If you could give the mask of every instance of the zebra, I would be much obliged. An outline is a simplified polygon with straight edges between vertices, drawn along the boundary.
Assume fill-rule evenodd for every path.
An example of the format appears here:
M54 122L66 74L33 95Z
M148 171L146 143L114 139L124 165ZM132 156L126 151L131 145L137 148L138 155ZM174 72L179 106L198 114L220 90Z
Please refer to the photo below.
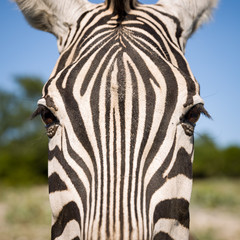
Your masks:
M217 4L217 0L160 0L155 4L141 4L134 0L107 0L99 5L82 0L15 0L27 20L35 28L52 33L56 36L60 56L49 79L44 86L42 98L38 102L38 107L33 116L41 115L49 141L49 157L48 164L49 194L52 216L51 239L59 240L100 239L139 239L184 240L189 238L189 205L192 187L193 139L194 128L201 114L211 117L204 107L204 101L200 96L199 84L192 73L184 55L187 40L199 26L208 20Z

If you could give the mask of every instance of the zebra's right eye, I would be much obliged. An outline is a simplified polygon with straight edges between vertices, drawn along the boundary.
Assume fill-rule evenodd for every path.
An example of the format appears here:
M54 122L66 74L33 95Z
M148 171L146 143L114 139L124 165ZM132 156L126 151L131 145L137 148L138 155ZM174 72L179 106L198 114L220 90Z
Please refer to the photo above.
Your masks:
M36 111L33 113L32 118L34 118L39 115L41 115L41 117L45 125L46 130L47 132L47 136L50 138L52 138L55 134L59 125L59 121L50 110L46 107L42 105L39 105Z
M52 124L57 121L57 118L53 115L51 111L47 109L45 109L45 110L41 112L41 115L42 119L46 126L48 126Z

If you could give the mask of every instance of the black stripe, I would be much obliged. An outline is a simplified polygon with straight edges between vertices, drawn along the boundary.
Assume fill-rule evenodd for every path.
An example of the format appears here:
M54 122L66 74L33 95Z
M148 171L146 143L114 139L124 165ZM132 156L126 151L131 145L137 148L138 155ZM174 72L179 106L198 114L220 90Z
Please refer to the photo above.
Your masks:
M128 194L128 205L129 225L129 229L130 233L132 231L131 212L131 192L135 189L132 189L132 181L133 169L134 153L136 141L138 125L139 115L139 105L138 86L137 79L133 69L129 62L128 67L131 75L132 85L132 112L131 131L130 155L129 162L130 160L129 175ZM137 227L138 229L138 224L137 207L135 204L135 215ZM137 194L136 191L135 194Z
M157 204L157 205L154 212L154 225L160 219L164 218L169 219L173 219L177 220L180 224L187 228L189 228L189 202L184 199L178 199L174 198L176 199L171 199L163 201Z
M105 116L105 126L106 132L105 130L106 138L106 149L107 169L107 210L106 217L107 215L106 224L106 232L108 238L110 235L109 224L110 226L110 210L109 212L110 204L110 184L112 180L111 178L110 180L110 121L111 101L111 75L113 71L113 63L108 73L107 78L105 94L105 105L106 109Z
M47 81L47 82L44 87L44 90L45 96L43 97L47 98L48 96L48 89L55 77L56 76L52 77ZM59 79L64 79L69 70L70 66L66 67L61 73Z
M79 210L77 204L74 202L70 202L64 206L63 207L62 211L59 214L57 218L57 220L52 227L51 238L53 240L58 237L62 234L68 222L69 222L72 220L76 220L79 224L80 226L80 222L81 220ZM80 236L80 231L79 234Z
M177 156L174 164L169 174L168 173L168 178L172 178L180 174L182 174L190 179L192 179L192 164L191 160L192 156L192 151L189 155L184 148L180 148L177 154Z
M168 233L162 232L157 233L154 237L153 240L175 240L171 237L170 236Z
M67 147L67 151L71 158L79 165L86 175L89 183L91 187L92 181L92 176L89 169L88 168L85 162L75 151L71 146L70 144L70 140L67 134L66 135L66 141ZM66 133L66 130L65 131Z
M71 239L74 240L80 240L80 238L78 237L73 238L75 239Z
M117 66L118 70L117 74L118 92L118 100L120 119L120 126L121 138L120 136L121 142L121 163L120 172L121 170L120 179L121 179L120 184L120 215L119 213L120 221L120 239L123 239L124 225L123 226L124 220L124 212L125 210L123 206L123 195L125 179L125 143L125 108L125 104L126 80L126 71L124 67L122 52L121 52L116 56L117 62Z
M66 63L68 59L71 52L71 50L69 50L63 53L57 66L57 68L55 74L59 73L62 69L64 69ZM53 79L55 77L54 75Z
M67 190L67 187L65 183L64 183L56 172L55 172L48 178L49 192L50 193L57 191L62 191Z
M114 160L114 198L113 209L116 209L116 203L117 197L116 193L117 179L117 167L118 169L117 162L117 135L116 124L116 120L115 107L113 110L113 134L114 144L113 148ZM118 217L118 213L119 212L115 211L113 219L114 225L114 229L116 225L116 220Z
M153 176L150 181L147 187L146 192L146 208L148 212L151 198L155 191L157 191L168 179L167 177L163 177L163 175L166 170L170 164L172 160L173 154L175 149L176 141L176 136L175 136L173 144L169 152L169 153L165 159L162 164Z
M93 176L91 175L90 171L87 166L85 162L73 149L70 144L70 141L67 134L66 135L66 139L67 149L68 153L73 160L79 165L86 175L88 180L89 185L89 198L88 205L89 207L88 212L91 213L92 205L92 180ZM91 216L89 213L88 222L89 222ZM88 228L89 228L89 224L88 223Z
M49 151L49 161L50 161L55 157L61 165L71 181L74 186L76 191L77 191L82 202L84 215L84 223L85 225L87 206L87 195L85 187L83 183L74 170L66 161L62 151L57 147L56 146L53 150ZM81 226L80 224L80 229L85 229L83 228L85 227L81 228ZM84 230L83 235L85 232Z

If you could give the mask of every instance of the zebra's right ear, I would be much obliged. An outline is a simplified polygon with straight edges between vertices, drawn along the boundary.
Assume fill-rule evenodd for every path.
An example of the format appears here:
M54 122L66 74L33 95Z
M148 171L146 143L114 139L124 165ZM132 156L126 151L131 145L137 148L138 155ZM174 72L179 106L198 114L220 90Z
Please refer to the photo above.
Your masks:
M53 34L57 37L58 41L58 46L60 53L62 50L63 46L62 46L66 39L72 26L76 23L81 14L88 9L93 5L86 0L15 0L25 17L32 27L37 28L37 29L49 32Z

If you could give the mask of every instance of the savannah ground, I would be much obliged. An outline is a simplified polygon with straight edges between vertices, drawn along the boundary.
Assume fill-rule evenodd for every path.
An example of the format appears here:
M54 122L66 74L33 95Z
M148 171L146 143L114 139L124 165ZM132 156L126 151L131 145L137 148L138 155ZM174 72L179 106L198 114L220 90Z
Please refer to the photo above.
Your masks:
M194 181L191 205L191 232L197 240L240 240L240 179L231 180L227 179L209 179L207 180L198 180ZM0 240L50 240L50 233L51 217L48 196L48 190L47 186L34 186L30 187L0 187Z

